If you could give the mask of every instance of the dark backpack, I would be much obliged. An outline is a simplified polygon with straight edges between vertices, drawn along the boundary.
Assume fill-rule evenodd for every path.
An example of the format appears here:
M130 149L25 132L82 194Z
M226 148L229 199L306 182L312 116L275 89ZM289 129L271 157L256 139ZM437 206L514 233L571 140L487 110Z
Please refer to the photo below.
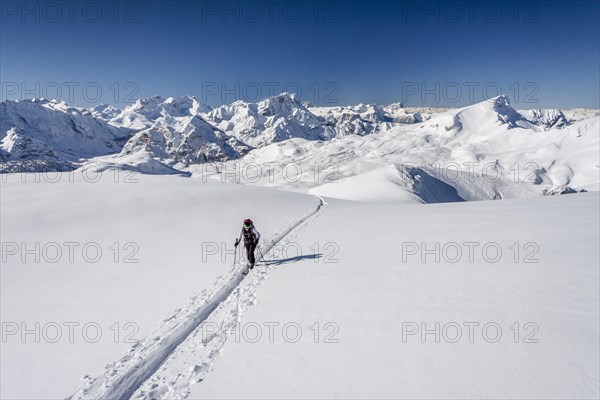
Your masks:
M255 243L256 241L256 236L253 232L254 227L252 224L251 226L247 231L243 226L242 228L244 243L246 245L250 245Z

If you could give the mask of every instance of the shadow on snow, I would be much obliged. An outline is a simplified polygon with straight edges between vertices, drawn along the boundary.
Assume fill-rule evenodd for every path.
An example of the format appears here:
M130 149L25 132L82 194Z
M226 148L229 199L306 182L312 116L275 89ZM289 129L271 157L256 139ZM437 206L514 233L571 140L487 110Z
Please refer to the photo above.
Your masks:
M260 263L267 265L279 265L292 263L303 260L316 260L322 257L321 252L316 254L303 255L282 259L261 260Z

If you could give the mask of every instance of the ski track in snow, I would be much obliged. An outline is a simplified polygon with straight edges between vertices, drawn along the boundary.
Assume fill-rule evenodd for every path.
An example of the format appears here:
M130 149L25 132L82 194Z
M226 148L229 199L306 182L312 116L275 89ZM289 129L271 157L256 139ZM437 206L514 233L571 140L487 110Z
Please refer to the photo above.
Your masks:
M243 313L255 304L256 290L267 279L269 274L277 266L261 263L262 256L256 266L247 276L243 274L246 265L236 264L226 273L216 279L210 287L190 298L187 305L164 320L161 326L143 340L136 342L125 356L118 361L107 365L104 372L96 377L85 376L83 385L69 400L94 399L155 399L159 398L182 399L188 397L190 386L203 380L212 369L212 365L229 336L223 332L230 332L239 322ZM259 247L264 257L283 249L299 232L303 231L310 221L325 210L327 203L319 196L318 202L301 216L292 220L273 235L267 243ZM206 335L214 330L215 323L220 327L216 332ZM208 323L212 329L205 328Z

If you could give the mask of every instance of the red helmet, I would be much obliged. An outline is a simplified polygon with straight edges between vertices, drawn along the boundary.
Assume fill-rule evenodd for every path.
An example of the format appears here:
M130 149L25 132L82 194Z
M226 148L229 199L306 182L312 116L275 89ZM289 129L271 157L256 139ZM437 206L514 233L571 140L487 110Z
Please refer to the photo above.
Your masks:
M248 228L252 226L253 226L253 224L252 220L248 219L245 219L243 223L244 226Z

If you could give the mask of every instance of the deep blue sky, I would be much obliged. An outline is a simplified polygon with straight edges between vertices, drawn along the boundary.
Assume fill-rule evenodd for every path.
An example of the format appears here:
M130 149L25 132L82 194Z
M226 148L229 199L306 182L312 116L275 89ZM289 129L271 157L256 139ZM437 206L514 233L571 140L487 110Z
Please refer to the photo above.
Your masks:
M520 108L553 107L600 107L600 9L598 1L481 1L474 8L471 1L440 2L428 1L291 1L285 0L245 1L75 1L42 2L1 1L0 68L3 98L58 97L70 103L92 105L104 102L122 105L137 97L194 95L212 106L238 99L256 100L286 89L300 94L301 99L320 104L390 103L404 101L406 105L461 106L504 92Z

